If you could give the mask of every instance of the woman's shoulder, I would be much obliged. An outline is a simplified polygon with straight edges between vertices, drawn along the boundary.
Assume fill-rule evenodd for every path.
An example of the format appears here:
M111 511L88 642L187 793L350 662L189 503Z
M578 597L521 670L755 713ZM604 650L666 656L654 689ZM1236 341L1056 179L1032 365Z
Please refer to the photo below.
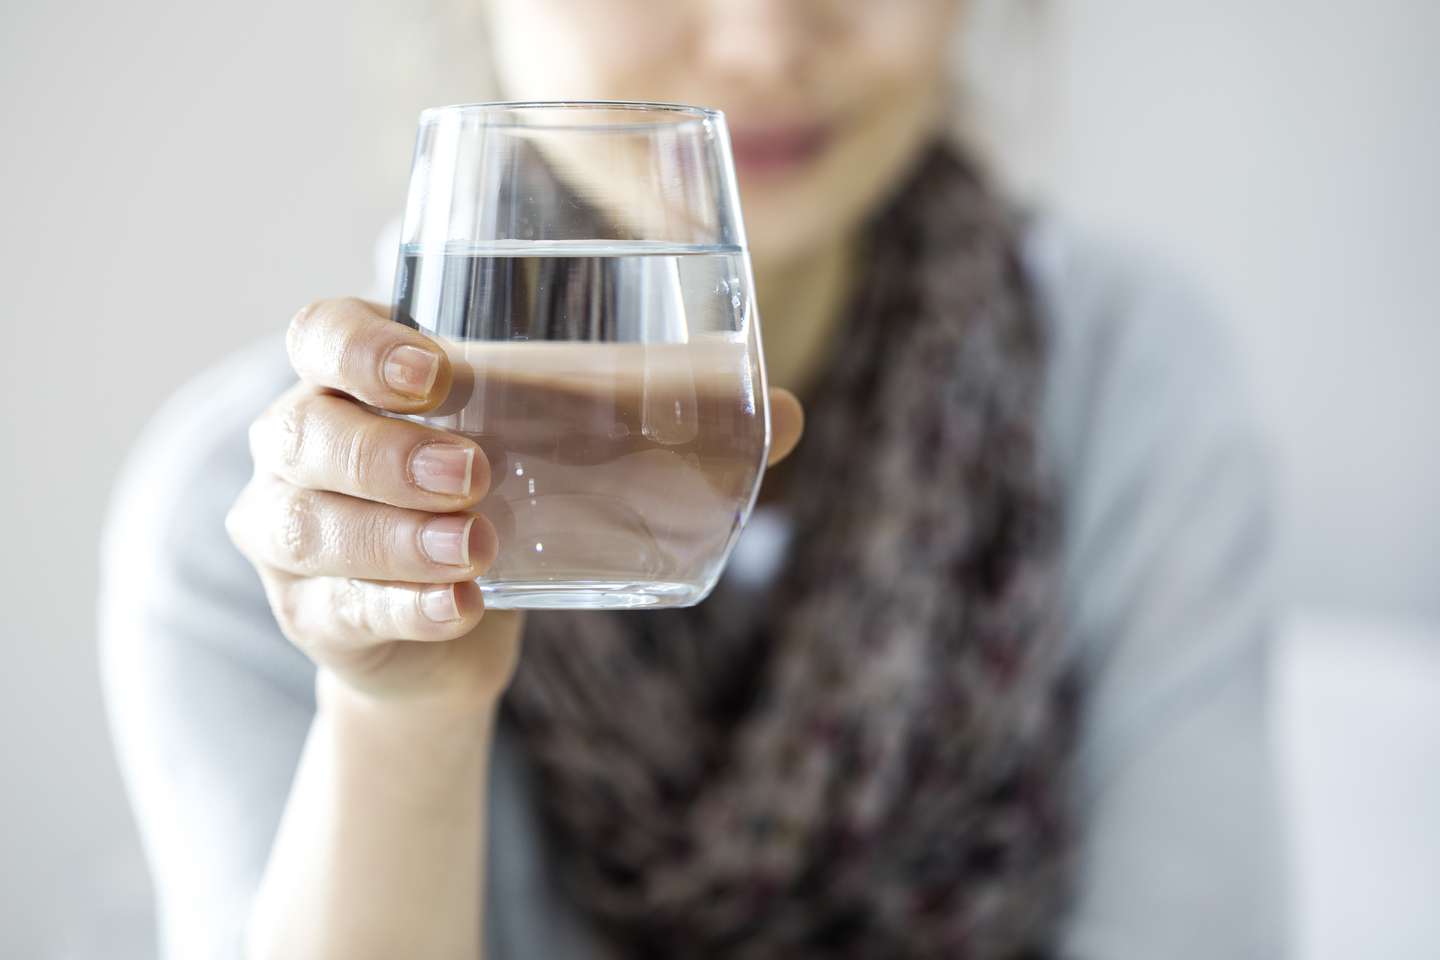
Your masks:
M1065 924L1064 951L1087 955L1125 941L1147 956L1193 954L1200 943L1267 956L1274 939L1274 831L1268 808L1269 758L1264 751L1267 646L1273 621L1273 527L1268 452L1245 389L1241 363L1223 313L1184 273L1151 252L1136 250L1062 220L1033 221L1022 252L1050 337L1046 424L1064 501L1063 589L1066 648L1084 689L1076 742L1074 790L1081 831L1075 859L1077 897ZM1203 888L1215 892L1197 912L1192 893Z
M1145 573L1165 564L1172 592L1223 581L1227 573L1210 569L1210 558L1247 550L1264 554L1256 539L1268 537L1271 509L1271 455L1268 440L1251 405L1239 356L1220 312L1181 272L1155 255L1135 250L1054 218L1031 224L1023 254L1049 337L1050 353L1044 409L1045 453L1060 486L1065 515L1067 591L1078 609L1070 642L1076 655L1104 657L1124 621L1138 610ZM1162 646L1158 637L1136 638L1141 647Z
M1214 302L1182 267L1154 249L1147 249L1138 241L1120 237L1058 213L1037 210L1026 217L1019 244L1021 261L1052 324L1057 320L1084 325L1120 325L1140 334L1157 333L1168 327L1171 334L1186 337L1190 334L1212 342L1225 339L1224 324L1220 322Z
M1058 216L1046 214L1030 219L1020 252L1048 334L1051 355L1047 380L1046 419L1048 438L1063 475L1080 470L1098 445L1158 445L1179 424L1207 436L1256 432L1241 360L1221 311L1196 282L1162 256L1126 244Z
M1239 366L1231 332L1216 303L1186 271L1159 254L1051 213L1032 217L1023 234L1020 254L1047 325L1057 362L1089 362L1114 370L1126 363L1174 374L1190 370L1239 376Z

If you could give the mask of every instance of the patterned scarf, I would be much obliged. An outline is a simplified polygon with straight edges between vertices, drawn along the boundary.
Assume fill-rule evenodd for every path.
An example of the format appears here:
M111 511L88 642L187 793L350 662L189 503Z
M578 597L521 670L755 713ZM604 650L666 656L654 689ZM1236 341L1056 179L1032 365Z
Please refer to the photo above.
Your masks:
M542 809L568 890L624 957L1014 958L1045 951L1062 909L1066 869L1065 774L1074 698L1058 652L1057 506L1038 451L1045 342L1016 257L1017 224L967 163L945 146L922 156L904 186L867 227L867 271L807 413L807 432L790 465L785 506L795 531L777 582L760 598L727 580L698 608L647 613L549 612L530 616L523 658L505 709L537 771Z

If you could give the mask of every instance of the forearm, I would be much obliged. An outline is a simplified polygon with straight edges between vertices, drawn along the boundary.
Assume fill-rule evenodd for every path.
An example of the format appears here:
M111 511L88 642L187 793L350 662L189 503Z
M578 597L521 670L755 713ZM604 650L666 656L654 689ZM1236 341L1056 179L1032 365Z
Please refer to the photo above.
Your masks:
M486 773L493 732L493 711L478 714L429 714L368 702L336 685L327 690L322 682L320 702L252 916L249 956L256 960L284 958L459 958L480 956Z

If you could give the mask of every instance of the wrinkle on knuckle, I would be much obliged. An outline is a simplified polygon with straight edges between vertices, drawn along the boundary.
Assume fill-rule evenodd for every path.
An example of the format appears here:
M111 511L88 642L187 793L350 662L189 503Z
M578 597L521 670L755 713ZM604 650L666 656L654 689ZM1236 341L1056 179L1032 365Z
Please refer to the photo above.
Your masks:
M374 325L366 323L354 324L342 324L337 317L336 328L334 362L335 368L347 382L356 385L367 385L373 379L381 361L377 347L379 339ZM363 315L363 306L361 301L351 298L340 302L339 307L343 312L355 315Z
M368 426L361 426L351 431L342 441L340 453L340 468L355 488L363 490L369 486L375 477L377 460L381 455L381 443L376 437L372 428Z
M307 442L319 415L316 409L318 398L315 394L303 394L297 396L282 408L276 427L277 441L276 455L281 465L288 470L296 470L304 462Z
M316 514L314 494L310 491L299 488L291 488L281 496L279 515L274 532L276 546L280 556L292 569L308 569L317 553L321 536L320 525Z
M386 510L376 508L364 512L358 521L353 545L356 558L370 569L385 570L393 561L398 523Z
M337 581L332 601L337 618L354 632L364 634L363 638L351 637L352 647L358 638L363 645L387 639L396 632L396 621L394 615L393 587L356 578L344 578Z
M296 350L291 360L301 373L331 384L337 377L344 378L352 347L353 327L350 319L354 311L355 300L340 299L319 301L310 307L296 337Z

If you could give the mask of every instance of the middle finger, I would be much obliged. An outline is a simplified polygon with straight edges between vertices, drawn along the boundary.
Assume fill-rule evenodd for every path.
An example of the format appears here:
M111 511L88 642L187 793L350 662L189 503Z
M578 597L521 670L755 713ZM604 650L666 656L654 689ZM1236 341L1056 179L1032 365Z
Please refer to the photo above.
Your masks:
M437 512L463 509L479 501L489 489L489 465L478 445L463 437L408 421L373 414L348 399L301 384L281 396L250 428L250 445L255 464L297 486L346 494L363 499Z
M257 476L240 497L226 521L233 539L250 561L297 575L440 583L475 579L487 570L496 556L497 539L490 521L478 514L435 514L374 503L339 494L296 487L274 476Z

